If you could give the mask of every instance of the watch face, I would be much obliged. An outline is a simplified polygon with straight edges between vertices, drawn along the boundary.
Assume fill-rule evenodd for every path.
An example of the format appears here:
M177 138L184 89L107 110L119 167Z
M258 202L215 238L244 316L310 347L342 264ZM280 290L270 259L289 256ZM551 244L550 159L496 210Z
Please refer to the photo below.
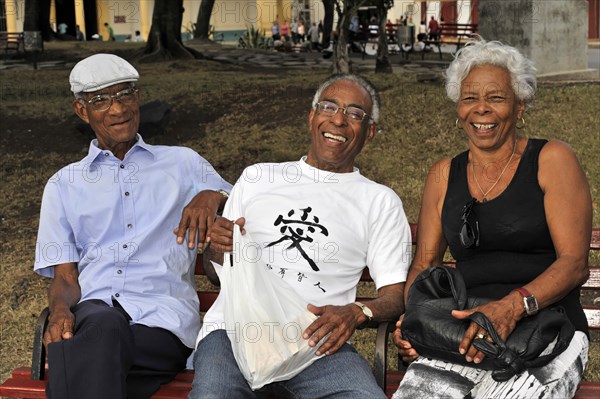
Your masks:
M369 320L373 318L373 314L372 312L367 306L360 302L355 302L353 303L360 307L364 315L365 314L369 319Z
M525 307L527 315L535 314L538 310L538 304L536 298L533 296L529 296L525 298L524 299Z

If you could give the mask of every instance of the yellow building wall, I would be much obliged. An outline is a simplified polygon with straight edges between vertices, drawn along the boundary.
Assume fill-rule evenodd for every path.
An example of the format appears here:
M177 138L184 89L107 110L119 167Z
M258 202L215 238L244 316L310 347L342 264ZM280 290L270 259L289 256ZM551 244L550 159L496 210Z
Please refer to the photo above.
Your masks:
M285 20L291 22L298 12L298 0L216 0L211 17L211 24L216 32L241 32L253 26L269 35L272 23L276 18L280 24ZM136 30L140 31L144 40L148 37L152 22L152 16L154 8L154 0L96 0L97 24L96 29L105 41L108 37L108 31L104 26L105 22L109 23L113 29L115 35L119 41L129 35L133 36ZM23 31L24 7L25 0L5 0L8 30ZM182 17L182 33L190 38L197 20L201 0L184 0L184 13ZM303 0L309 5L312 15L311 20L317 23L324 18L322 0ZM90 28L83 23L84 17L82 4L86 0L75 0L79 6L74 5L76 18L76 22L84 32ZM52 23L56 22L54 2L57 0L52 0Z
M140 30L142 37L146 40L152 23L152 15L154 8L154 0L139 0L135 1L127 0L96 0L97 10L98 31L106 41L108 37L108 30L103 26L106 21L113 29L115 35L118 39L130 35L132 38L136 30Z
M4 6L5 7L6 25L7 32L23 32L24 7L24 2L17 2L14 0L6 0Z
M197 21L198 14L201 2L200 0L184 0L183 6L184 8L184 13L182 19L182 32L185 32L191 35L195 29L195 25Z
M56 10L55 5L56 1L55 0L51 0L50 11L50 24L53 30L55 30L57 29L57 25Z
M211 23L215 31L244 30L251 26L256 26L259 17L261 12L255 0L217 0L214 5L211 19Z
M264 31L268 35L271 26L273 22L277 17L277 15L281 13L280 8L278 10L278 3L281 4L281 0L257 0L256 3L257 9L259 12L256 25L259 30Z
M154 2L145 0L139 0L139 29L142 37L147 41L150 31L151 27Z

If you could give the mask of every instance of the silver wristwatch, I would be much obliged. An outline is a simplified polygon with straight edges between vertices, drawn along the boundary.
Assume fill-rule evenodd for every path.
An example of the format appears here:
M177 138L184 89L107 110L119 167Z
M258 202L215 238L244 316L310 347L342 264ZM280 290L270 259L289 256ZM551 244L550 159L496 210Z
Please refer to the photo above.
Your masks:
M357 301L352 303L356 305L362 310L363 314L367 317L369 322L373 319L373 314L370 308L369 308L364 304L361 302L360 302Z
M536 297L527 290L523 287L514 289L517 291L523 296L523 300L525 312L528 316L535 315L539 309L538 303Z

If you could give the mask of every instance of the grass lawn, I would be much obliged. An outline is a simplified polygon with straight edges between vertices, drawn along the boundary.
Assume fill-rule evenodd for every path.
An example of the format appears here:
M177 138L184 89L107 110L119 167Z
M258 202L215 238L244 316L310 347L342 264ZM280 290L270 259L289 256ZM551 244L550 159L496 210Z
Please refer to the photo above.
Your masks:
M33 322L46 303L47 280L32 274L41 194L46 181L60 167L85 155L90 138L77 131L70 107L72 99L68 85L69 68L49 70L0 70L0 94L2 177L0 191L1 272L0 291L0 381L6 379L13 368L30 364ZM258 162L294 160L305 154L309 143L307 120L311 99L318 84L328 73L322 69L256 69L199 60L139 65L144 101L163 100L171 106L170 122L165 133L144 138L150 143L188 146L198 151L229 181L234 182L245 166ZM401 198L410 222L417 219L423 182L431 164L442 157L454 155L466 149L466 138L454 125L455 117L454 108L439 84L417 83L413 75L376 75L368 71L365 75L380 89L382 101L381 132L359 157L358 165L364 175L394 189ZM542 82L534 106L526 115L526 127L519 132L524 136L563 140L571 145L579 158L590 182L594 207L593 224L599 228L600 146L600 84L551 84ZM594 334L586 379L600 381L600 336ZM46 53L71 57L104 49L100 44L73 48L48 45ZM353 339L360 351L369 357L375 340L371 332L360 332ZM596 292L585 297L589 305L600 294ZM126 55L133 48L124 46L118 49ZM593 264L600 264L597 256Z

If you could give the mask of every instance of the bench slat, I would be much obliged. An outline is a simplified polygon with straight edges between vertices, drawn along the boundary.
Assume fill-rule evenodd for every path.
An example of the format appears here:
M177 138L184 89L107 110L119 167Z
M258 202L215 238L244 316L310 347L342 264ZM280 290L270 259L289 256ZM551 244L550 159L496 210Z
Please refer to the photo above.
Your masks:
M595 290L596 290L600 289L600 266L592 266L594 267L590 267L590 274L588 280L583 284L582 289Z
M600 250L600 228L593 228L592 231L591 241L590 248L592 250Z
M45 389L47 380L32 380L21 377L11 377L4 382L0 387L0 396L10 398L39 399L46 399Z
M589 327L592 330L600 330L600 308L592 307L584 307L583 309L587 319Z

